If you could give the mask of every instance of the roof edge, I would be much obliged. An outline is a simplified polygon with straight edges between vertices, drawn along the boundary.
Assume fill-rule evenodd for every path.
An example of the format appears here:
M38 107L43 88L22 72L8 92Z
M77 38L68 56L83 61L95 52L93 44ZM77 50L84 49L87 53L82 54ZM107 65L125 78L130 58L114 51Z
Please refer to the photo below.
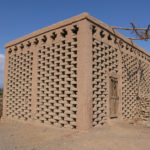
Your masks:
M150 53L133 42L129 39L128 39L123 35L117 31L115 30L110 26L109 26L101 21L91 16L89 13L85 12L83 13L78 15L65 20L60 22L58 22L47 27L45 27L41 29L35 31L22 37L7 43L6 45L5 43L5 48L7 48L20 43L24 41L28 40L32 38L48 32L53 30L57 30L55 29L60 28L67 25L80 21L84 19L86 19L95 24L103 28L109 32L110 32L114 35L121 39L125 42L136 48L145 53L149 56L150 56Z
M37 36L48 32L54 30L58 28L60 28L69 24L71 24L79 21L90 17L90 15L86 12L81 14L80 14L76 16L70 18L63 21L58 22L47 27L45 27L41 29L34 31L33 32L28 34L24 36L9 42L5 44L5 48L7 48L22 42L30 39Z
M136 48L141 51L145 53L149 56L150 56L150 53L141 47L136 44L132 41L123 35L119 32L114 29L110 26L109 26L101 21L89 15L87 17L88 20L97 25L103 28L109 32L110 32L114 35L121 39L125 42L129 44L135 48Z

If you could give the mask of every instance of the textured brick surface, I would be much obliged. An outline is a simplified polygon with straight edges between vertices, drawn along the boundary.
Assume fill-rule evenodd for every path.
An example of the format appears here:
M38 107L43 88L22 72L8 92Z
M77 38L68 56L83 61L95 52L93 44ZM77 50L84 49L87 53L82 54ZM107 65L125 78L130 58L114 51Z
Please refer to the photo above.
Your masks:
M77 104L77 36L75 35L70 35L70 39L66 40L64 37L59 41L54 42L45 47L41 48L43 49L38 50L38 57L37 74L38 72L37 79L38 77L37 84L37 90L36 119L40 121L41 122L50 123L50 124L58 126L63 127L67 126L72 128L76 128L76 124Z
M17 51L10 54L9 53L8 62L8 76L7 91L6 104L6 108L7 116L10 117L14 117L12 118L27 120L31 118L31 94L32 88L31 90L32 84L32 70L33 52L27 51L23 51L15 50Z
M9 48L8 53L7 84L6 91L7 91L5 100L6 116L10 118L22 120L34 120L41 123L45 123L50 125L54 125L59 127L63 127L76 128L77 126L77 68L78 40L77 33L78 35L79 28L77 24L73 24L52 32L42 35L37 38L34 38L34 40L29 40L22 43Z
M117 108L117 117L120 119L134 119L141 118L144 120L150 120L150 102L149 98L150 74L150 57L149 53L142 49L108 26L92 17L86 13L80 15L32 33L31 34L9 43L5 45L6 49L4 99L4 105L3 116L9 118L32 121L60 127L87 129L93 126L102 125L108 120L110 119L110 108L112 104L110 98L110 93L111 89L110 84L110 78L113 77L117 79L118 86L117 89L119 100Z
M140 118L143 120L150 120L150 111L149 107L150 101L149 95L150 89L149 90L150 80L150 64L149 55L143 52L131 45L123 41L104 29L97 26L93 24L93 81L93 126L96 126L98 124L102 124L108 119L109 113L107 107L110 107L108 103L109 99L109 82L108 78L115 74L115 76L119 78L120 74L119 71L121 71L121 80L118 82L121 82L121 94L119 95L120 101L122 97L122 102L120 105L121 117L119 118L126 119L131 119L131 120ZM118 68L120 59L121 60L121 68L122 69ZM119 57L120 54L120 58Z
M0 118L2 115L2 107L3 109L2 104L2 100L4 99L0 98Z
M92 65L93 71L92 77L93 85L92 83L93 89L93 126L95 126L98 124L104 124L106 119L107 111L108 104L107 104L109 92L108 94L108 82L107 77L110 72L116 73L117 75L118 69L118 50L108 43L107 40L102 41L99 35L99 38L97 38L96 34L99 34L98 30L93 36L93 67Z

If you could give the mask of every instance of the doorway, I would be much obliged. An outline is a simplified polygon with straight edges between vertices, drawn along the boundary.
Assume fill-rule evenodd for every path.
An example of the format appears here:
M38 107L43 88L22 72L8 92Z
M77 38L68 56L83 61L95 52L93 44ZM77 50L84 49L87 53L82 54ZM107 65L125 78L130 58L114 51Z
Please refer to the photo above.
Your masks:
M118 78L114 77L111 76L109 80L110 82L110 87L109 91L110 89L109 96L110 98L109 99L110 117L111 119L116 118L118 118L118 111L119 103L118 88Z

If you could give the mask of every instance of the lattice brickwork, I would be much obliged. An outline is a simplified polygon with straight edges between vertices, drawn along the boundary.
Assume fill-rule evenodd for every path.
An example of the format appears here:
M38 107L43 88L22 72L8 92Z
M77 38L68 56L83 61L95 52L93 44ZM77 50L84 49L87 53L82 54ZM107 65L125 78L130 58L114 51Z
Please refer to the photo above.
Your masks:
M129 48L129 44L128 46L124 47L121 52L122 58L122 100L123 98L122 107L122 114L124 119L136 119L140 117L140 118L144 120L144 119L149 118L148 116L150 113L149 104L150 100L149 98L150 72L149 60L147 56L143 53L136 49L135 49L132 47Z
M107 79L108 75L108 73L113 71L113 72L117 73L118 71L118 50L115 48L114 48L106 42L106 43L102 41L100 37L98 38L100 39L96 39L97 35L95 35L100 33L100 31L97 31L93 36L93 49L92 51L93 55L92 57L93 61L92 68L93 70L92 75L93 99L93 126L95 126L99 124L103 125L105 123L106 119L108 103L108 84L109 84Z
M2 105L3 100L4 99L0 98L0 117L1 119L2 113L3 103Z
M137 74L136 72L138 67L137 60L135 57L131 56L128 54L123 54L122 57L122 63L123 61L122 70L122 100L123 98L122 106L122 110L123 118L130 119L134 119L136 116L136 104L137 92L138 88L137 87L138 83Z
M77 117L76 119L77 109L77 37L73 36L72 39L68 40L63 40L59 42L51 44L47 47L45 47L42 49L38 51L38 70L37 75L38 73L37 90L38 90L37 97L36 118L41 122L54 125L61 127L65 127L76 128L76 123Z
M8 60L8 76L7 89L6 106L7 116L10 117L18 119L26 120L31 119L31 102L32 84L32 72L33 56L33 52L27 51L16 50L17 51L9 55Z
M105 24L93 18L89 14L85 13L78 16L40 30L19 39L6 44L6 56L4 90L4 98L3 103L4 107L3 112L4 117L38 122L59 127L86 129L99 125L103 125L108 119L116 118L133 119L140 117L144 120L150 120L150 55Z

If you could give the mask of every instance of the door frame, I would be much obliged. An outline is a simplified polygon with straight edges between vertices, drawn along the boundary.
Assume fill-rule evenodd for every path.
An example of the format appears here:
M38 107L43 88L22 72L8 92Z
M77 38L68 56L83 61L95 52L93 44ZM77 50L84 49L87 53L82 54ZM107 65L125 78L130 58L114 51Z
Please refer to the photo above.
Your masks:
M107 100L107 119L110 120L118 119L122 119L122 79L121 75L118 74L114 72L110 72L112 73L107 73L107 87L108 91ZM110 80L111 76L113 78L117 78L118 84L117 86L118 90L118 95L119 99L118 106L117 118L112 119L110 116Z
M109 109L110 113L109 114L110 119L113 119L118 118L119 104L119 96L118 92L119 94L118 89L118 78L116 77L110 76L109 79L109 90L110 88L109 95L109 107L110 105ZM116 84L115 92L113 89Z

